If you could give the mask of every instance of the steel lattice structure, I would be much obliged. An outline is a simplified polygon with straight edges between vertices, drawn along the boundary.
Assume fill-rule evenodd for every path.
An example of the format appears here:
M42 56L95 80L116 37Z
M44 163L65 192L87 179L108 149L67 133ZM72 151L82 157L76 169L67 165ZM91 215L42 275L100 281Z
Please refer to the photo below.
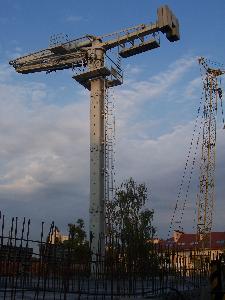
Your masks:
M203 120L202 142L201 151L200 167L199 186L199 191L197 197L198 208L197 225L197 235L200 248L210 248L210 235L213 223L213 215L215 200L215 178L216 156L216 142L217 120L217 114L219 102L220 100L222 104L222 90L219 85L218 77L225 73L225 71L218 69L214 69L209 66L207 61L203 58L199 58L199 62L201 67L204 95Z

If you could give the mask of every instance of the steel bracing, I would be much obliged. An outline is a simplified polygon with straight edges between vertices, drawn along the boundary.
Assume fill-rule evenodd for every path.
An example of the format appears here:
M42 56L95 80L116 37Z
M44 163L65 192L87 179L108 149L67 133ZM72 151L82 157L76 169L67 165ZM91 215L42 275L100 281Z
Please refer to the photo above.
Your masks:
M197 197L198 210L197 221L197 227L198 241L203 249L206 247L210 247L210 234L212 230L213 222L213 217L215 202L215 179L216 157L216 143L217 121L217 115L218 107L222 101L222 90L219 84L218 77L224 74L225 72L217 68L211 68L208 63L204 58L200 58L199 62L202 69L202 77L204 96L203 119L202 141L201 150L199 185L199 191Z

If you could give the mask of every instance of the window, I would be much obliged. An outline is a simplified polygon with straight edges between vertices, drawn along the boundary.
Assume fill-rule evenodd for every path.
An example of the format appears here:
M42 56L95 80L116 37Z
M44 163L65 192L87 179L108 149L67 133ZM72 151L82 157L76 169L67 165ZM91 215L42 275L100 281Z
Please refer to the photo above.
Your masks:
M190 245L197 245L199 243L197 242L191 242Z
M225 240L217 240L216 243L219 244L224 244L225 242Z

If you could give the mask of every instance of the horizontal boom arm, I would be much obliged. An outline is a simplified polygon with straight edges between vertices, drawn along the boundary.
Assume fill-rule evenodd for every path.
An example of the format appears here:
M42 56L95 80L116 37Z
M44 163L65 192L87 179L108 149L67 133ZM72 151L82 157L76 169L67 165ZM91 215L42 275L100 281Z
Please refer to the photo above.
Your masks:
M114 33L98 37L90 35L63 43L56 44L46 49L18 58L9 62L15 69L18 73L31 73L45 71L49 72L59 70L77 67L82 65L86 66L88 61L87 53L89 49L102 48L106 51L119 46L119 54L124 58L138 54L159 47L160 45L159 39L156 38L156 34L159 32L165 33L167 38L171 43L180 39L179 30L179 23L177 19L167 5L158 8L157 12L158 18L155 24L151 24L149 25L143 24ZM104 38L111 38L105 41Z

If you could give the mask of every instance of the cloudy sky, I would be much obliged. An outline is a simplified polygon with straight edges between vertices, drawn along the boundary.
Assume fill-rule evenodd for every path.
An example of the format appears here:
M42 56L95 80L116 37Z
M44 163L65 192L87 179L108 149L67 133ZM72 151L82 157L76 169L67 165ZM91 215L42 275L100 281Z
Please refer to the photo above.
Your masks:
M1 210L8 216L30 217L36 228L44 220L48 225L53 219L64 232L67 224L82 216L88 223L89 183L89 93L72 80L72 71L62 71L48 75L44 73L28 75L17 74L8 64L8 60L29 52L48 47L50 36L56 33L66 33L69 37L74 38L88 34L99 35L142 23L156 22L156 9L165 1L155 0L150 1L118 0L111 1L95 0L78 1L70 0L64 2L57 0L22 1L6 0L1 4L0 19L0 137L1 141L0 156L0 198ZM221 63L225 62L224 54L225 0L207 1L188 1L168 0L167 3L180 19L181 41L174 43L169 43L162 34L160 48L150 52L123 60L124 76L124 85L115 89L116 137L116 179L118 183L131 176L137 181L146 183L151 195L148 206L155 209L155 223L159 236L166 236L184 169L201 95L201 83L197 56L204 56ZM214 230L224 230L225 190L224 180L225 164L224 153L225 149L224 134L220 123L218 129L217 156L217 193L214 223ZM183 219L184 230L189 231L193 230L197 180L197 168L196 168Z

